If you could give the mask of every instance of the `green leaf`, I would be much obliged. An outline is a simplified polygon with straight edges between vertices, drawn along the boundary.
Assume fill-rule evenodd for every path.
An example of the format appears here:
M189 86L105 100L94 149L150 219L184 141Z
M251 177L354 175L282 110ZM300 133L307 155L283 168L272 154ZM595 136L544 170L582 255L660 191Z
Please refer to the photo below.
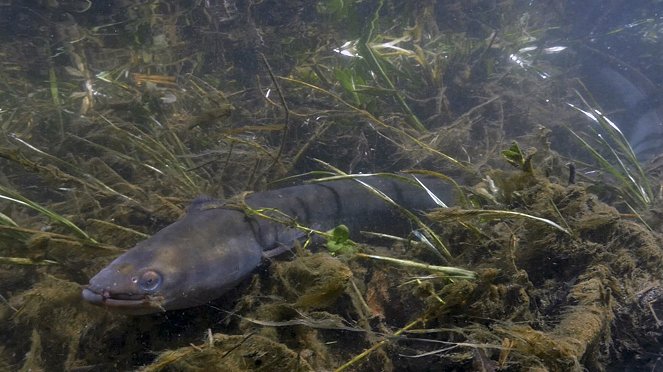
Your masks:
M517 168L519 168L528 173L533 173L533 168L531 162L533 156L536 152L529 151L529 153L524 153L515 140L512 145L506 150L502 150L502 154L508 163Z
M520 168L524 162L524 157L522 152L519 146L516 142L512 142L514 143L506 150L502 150L502 154L507 161L508 162L515 167Z
M326 232L330 235L326 243L327 249L333 254L341 254L354 253L355 249L355 243L349 239L350 233L348 227L344 225L340 225Z

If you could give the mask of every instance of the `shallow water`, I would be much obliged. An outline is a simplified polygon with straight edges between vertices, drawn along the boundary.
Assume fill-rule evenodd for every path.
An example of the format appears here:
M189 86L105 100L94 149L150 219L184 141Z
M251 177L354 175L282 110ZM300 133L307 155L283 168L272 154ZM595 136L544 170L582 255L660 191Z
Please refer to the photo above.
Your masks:
M661 279L660 154L663 132L662 5L652 1L479 2L295 1L8 1L0 7L0 370L205 370L328 370L345 367L358 370L521 370L538 366L554 370L658 368ZM430 229L426 243L360 237L360 252L403 260L395 264L350 252L331 256L323 239L302 240L294 251L266 261L236 288L208 305L141 316L128 316L86 303L79 294L90 278L121 253L180 218L193 198L206 194L220 201L246 192L274 189L334 173L400 172L409 169L433 171L457 182L453 207L421 219ZM475 280L451 278L411 262L463 268L478 273ZM411 238L416 241L425 233L410 219ZM512 214L486 213L497 210L530 214L552 223ZM321 199L311 208L324 208L331 202Z

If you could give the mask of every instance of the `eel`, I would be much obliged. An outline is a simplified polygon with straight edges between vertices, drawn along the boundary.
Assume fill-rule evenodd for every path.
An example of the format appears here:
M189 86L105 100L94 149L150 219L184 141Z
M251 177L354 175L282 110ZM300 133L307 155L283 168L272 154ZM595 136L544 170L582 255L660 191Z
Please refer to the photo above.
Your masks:
M235 205L199 197L188 208L184 216L122 254L92 278L82 292L82 298L90 303L132 314L145 314L199 306L218 298L250 275L260 265L262 260L292 248L298 240L306 236L301 230L263 217L249 215ZM426 211L438 206L430 192L444 202L451 202L452 190L449 184L437 178L405 176L393 178L374 175L352 179L346 179L294 186L250 194L244 198L244 203L254 209L264 208L286 214L302 225L321 231L329 230L343 223L351 230L351 238L356 239L360 230L394 234L408 233L412 227L410 221L396 208L366 186L379 190L399 205L413 211Z

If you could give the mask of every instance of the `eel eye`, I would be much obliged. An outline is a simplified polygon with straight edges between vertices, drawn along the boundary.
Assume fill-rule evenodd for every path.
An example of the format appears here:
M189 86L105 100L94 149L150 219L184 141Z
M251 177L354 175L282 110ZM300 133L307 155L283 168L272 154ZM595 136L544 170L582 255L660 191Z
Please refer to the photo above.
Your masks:
M145 291L153 291L157 289L161 285L162 281L162 277L157 271L150 270L143 273L139 279L138 284L141 289Z

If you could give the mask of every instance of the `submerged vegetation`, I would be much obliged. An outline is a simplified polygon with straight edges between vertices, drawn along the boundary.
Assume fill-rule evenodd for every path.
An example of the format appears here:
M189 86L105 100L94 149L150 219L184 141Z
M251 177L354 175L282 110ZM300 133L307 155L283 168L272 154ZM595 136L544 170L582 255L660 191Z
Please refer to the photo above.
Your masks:
M34 0L2 4L0 47L0 301L0 369L199 370L212 366L230 370L393 370L427 368L466 370L593 370L638 360L642 368L656 366L654 345L663 337L659 324L663 259L656 160L643 167L627 138L587 93L579 94L575 67L582 58L559 64L545 57L566 26L564 1L523 7L516 2L470 4L463 2L336 1L302 2L198 1L57 2ZM444 179L454 185L457 202L422 215L395 205L417 227L408 238L369 233L371 245L351 241L345 226L319 232L275 211L253 210L239 202L245 213L285 223L326 239L326 250L307 239L288 257L274 260L222 300L203 307L136 318L98 311L80 300L80 286L119 253L179 218L192 198L205 193L220 199L295 182L361 178L376 172L398 178L401 171ZM655 40L652 20L633 24ZM379 190L364 184L371 192L394 204ZM601 36L619 35L629 29L616 29Z

